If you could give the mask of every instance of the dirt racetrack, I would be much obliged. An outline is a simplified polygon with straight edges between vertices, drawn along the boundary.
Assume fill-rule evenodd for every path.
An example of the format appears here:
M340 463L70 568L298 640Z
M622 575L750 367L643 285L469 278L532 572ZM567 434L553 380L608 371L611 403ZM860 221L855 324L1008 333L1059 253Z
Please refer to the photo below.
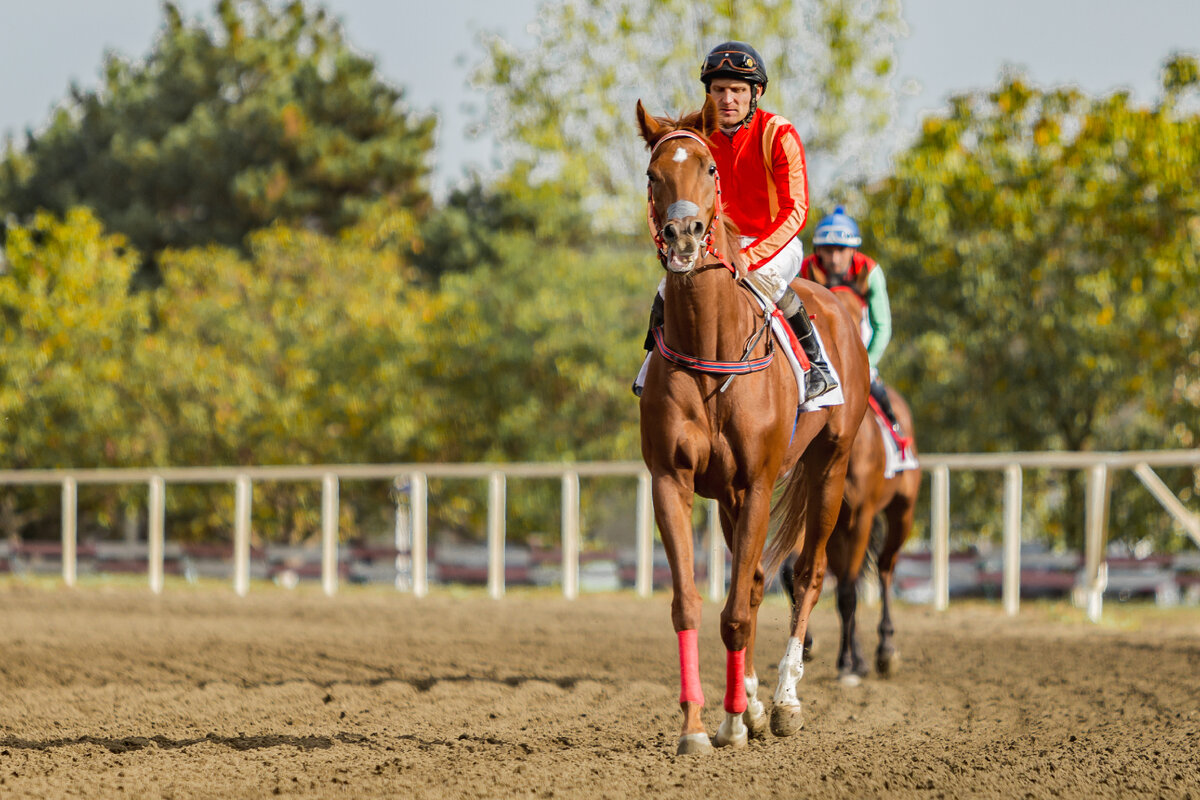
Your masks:
M832 659L836 612L823 600L815 619L818 651L800 685L808 724L795 738L752 741L748 749L680 759L673 755L678 729L676 652L667 596L589 595L571 603L544 592L492 601L477 593L441 594L420 600L379 589L350 589L331 600L311 590L258 589L242 600L223 587L170 587L161 598L135 587L90 586L75 590L0 583L0 798L459 797L647 798L652 797L1200 797L1200 611L1106 607L1106 622L1092 627L1069 607L1026 604L1017 620L1005 618L997 604L957 605L945 614L901 605L896 621L903 669L888 681L872 677L854 690L837 685ZM709 604L700 638L709 734L720 721L724 658L716 626L719 608ZM784 642L786 607L777 596L764 606L759 644L760 696L768 702ZM870 609L860 625L873 649L877 609Z

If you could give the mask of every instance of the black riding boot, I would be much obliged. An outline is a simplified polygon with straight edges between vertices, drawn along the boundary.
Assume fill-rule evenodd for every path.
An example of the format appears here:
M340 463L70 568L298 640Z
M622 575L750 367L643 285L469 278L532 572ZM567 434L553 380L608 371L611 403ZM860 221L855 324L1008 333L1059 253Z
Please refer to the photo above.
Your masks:
M648 352L654 349L655 345L653 334L653 330L664 324L664 304L663 297L656 292L654 298L651 309L647 334L644 343L644 349ZM640 397L642 393L642 387L635 381L631 388L635 396Z
M829 366L824 360L810 319L800 297L789 287L777 305L786 318L810 363L812 368L806 373L806 395L804 402L821 396L837 388L838 384Z
M648 332L644 341L644 350L649 351L654 350L655 344L653 334L654 329L664 324L664 301L662 295L656 292L653 301L649 319Z
M903 438L900 424L893 408L885 386L881 379L876 378L870 382L870 394L876 401L887 418L893 430L898 438Z

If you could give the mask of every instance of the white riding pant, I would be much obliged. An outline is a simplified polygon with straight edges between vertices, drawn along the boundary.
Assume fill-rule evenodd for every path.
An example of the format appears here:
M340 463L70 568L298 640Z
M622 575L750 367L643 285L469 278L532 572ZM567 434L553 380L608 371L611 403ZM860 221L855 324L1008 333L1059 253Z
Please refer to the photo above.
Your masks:
M799 237L795 237L772 258L760 267L748 273L748 281L763 295L769 297L774 302L778 302L783 296L792 280L798 276L804 257L803 244ZM740 237L741 247L746 247L754 241L754 237ZM665 275L658 286L658 295L663 295L666 280Z

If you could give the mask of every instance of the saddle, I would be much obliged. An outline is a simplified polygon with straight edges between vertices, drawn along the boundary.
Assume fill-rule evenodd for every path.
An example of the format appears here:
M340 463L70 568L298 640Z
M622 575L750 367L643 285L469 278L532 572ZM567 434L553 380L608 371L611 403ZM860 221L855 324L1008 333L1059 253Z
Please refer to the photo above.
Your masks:
M868 401L881 432L885 448L885 462L884 475L885 479L890 479L897 473L917 468L919 464L917 459L911 448L912 441L910 437L900 436L893 428L890 421L874 397L869 397Z
M791 365L798 387L798 397L803 398L806 393L806 373L810 365L803 349L783 315L772 301L763 296L748 282L743 281L742 285L750 292L765 314L770 317L770 326L776 341ZM845 400L841 387L841 380L818 330L814 325L813 330L825 361L838 385L834 390L799 405L799 411L814 411L820 408L844 404Z

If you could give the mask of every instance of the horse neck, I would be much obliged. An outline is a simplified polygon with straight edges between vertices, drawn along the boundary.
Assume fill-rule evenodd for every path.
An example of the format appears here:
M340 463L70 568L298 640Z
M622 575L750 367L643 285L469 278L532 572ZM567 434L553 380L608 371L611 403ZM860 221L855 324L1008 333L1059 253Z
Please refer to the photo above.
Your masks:
M669 347L697 358L728 361L739 360L743 355L743 349L751 331L751 308L747 298L739 296L742 291L737 285L732 274L725 267L718 265L687 276L668 275L664 292L664 334Z
M866 311L864 302L857 293L847 287L840 287L831 290L840 303L848 312L856 327L860 326Z

